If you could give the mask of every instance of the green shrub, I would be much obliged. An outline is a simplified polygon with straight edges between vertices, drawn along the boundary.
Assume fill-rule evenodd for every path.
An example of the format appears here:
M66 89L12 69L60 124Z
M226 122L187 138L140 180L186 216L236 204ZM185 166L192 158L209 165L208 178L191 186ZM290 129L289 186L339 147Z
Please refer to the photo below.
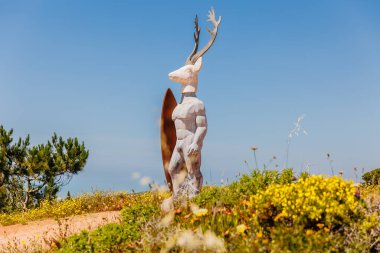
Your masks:
M380 218L378 213L375 212L371 214L367 213L367 214L364 218L353 223L349 226L345 226L340 232L334 235L335 244L337 245L339 252L348 252L348 248L350 250L349 252L380 252Z
M292 168L288 169L284 169L281 173L275 170L267 170L261 171L257 169L253 170L249 176L245 174L237 181L227 186L212 186L203 188L200 194L193 198L192 202L196 204L201 207L224 206L228 207L232 207L240 202L241 200L246 199L251 195L255 194L259 190L264 189L270 185L275 183L280 184L286 184L291 183L294 178L294 174Z
M117 224L108 224L94 231L90 232L84 231L77 235L72 236L67 239L63 247L57 251L63 253L82 252L117 252L124 251L127 247L126 241L130 240L134 240L138 239L138 231L132 226L128 226Z
M244 252L248 253L253 252L272 252L276 253L289 252L321 252L337 252L334 247L335 242L328 232L321 230L313 230L295 226L291 227L284 225L280 225L271 228L267 234L260 232L252 233L252 231L239 236L235 236L228 240L228 252L240 253Z
M229 185L230 190L237 193L241 197L246 197L257 193L257 191L264 189L272 184L288 184L292 182L294 178L294 174L292 168L287 168L289 169L285 169L281 172L274 170L267 170L261 171L257 169L253 170L250 175L243 175L240 180Z
M334 243L331 236L328 231L322 230L318 230L306 229L303 227L299 227L295 226L291 227L285 226L277 226L272 228L270 232L271 239L266 246L266 249L271 252L311 252L315 253L320 252L320 253L331 252L337 252Z
M121 210L121 215L123 222L129 224L133 224L137 227L138 227L152 218L152 217L160 212L160 210L159 206L151 204L136 204L129 207L127 207Z
M160 212L159 207L153 203L151 204L143 204L137 203L123 208L121 212L122 220L122 224L109 224L90 232L84 231L78 235L75 235L63 240L60 248L58 252L68 253L69 252L97 252L101 253L108 252L124 252L129 249L130 251L141 238L141 228L144 223Z
M309 172L305 171L304 171L300 173L299 178L305 179L309 177L310 177L310 176Z
M227 206L231 207L235 205L239 202L239 195L228 187L222 186L221 187L217 186L210 186L208 187L204 187L201 192L201 193L192 199L192 202L201 207L206 207L210 208L214 206Z
M368 186L369 185L379 185L380 183L380 168L378 168L376 169L363 174L362 178Z

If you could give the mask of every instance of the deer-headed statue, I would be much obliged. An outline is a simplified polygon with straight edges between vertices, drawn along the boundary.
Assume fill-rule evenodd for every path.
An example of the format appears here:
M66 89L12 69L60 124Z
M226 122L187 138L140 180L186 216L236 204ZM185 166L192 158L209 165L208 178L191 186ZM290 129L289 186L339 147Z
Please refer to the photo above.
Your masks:
M202 56L210 49L216 38L221 18L215 19L215 11L211 9L208 16L208 21L211 21L214 26L213 30L207 29L211 36L210 40L205 47L198 52L200 29L198 25L198 16L195 17L195 31L194 35L195 45L184 66L174 71L169 74L169 79L176 82L180 83L182 86L181 92L182 96L181 102L173 109L171 116L172 124L174 121L176 140L174 148L171 154L170 161L167 167L167 172L170 176L168 183L173 192L174 197L181 195L185 195L190 198L199 193L202 187L203 179L200 169L201 163L201 151L203 143L207 130L207 122L204 103L196 96L198 81L198 75L202 67Z
M210 40L204 48L198 52L197 52L199 44L200 29L198 25L198 16L195 17L195 29L194 36L195 44L192 52L188 57L184 66L170 73L169 74L169 79L176 82L182 84L182 94L189 93L197 93L198 75L202 66L202 57L210 48L214 42L216 38L218 30L218 27L221 21L221 16L217 21L215 18L215 13L213 9L210 9L208 17L208 21L212 22L214 26L214 30L207 29L211 36Z

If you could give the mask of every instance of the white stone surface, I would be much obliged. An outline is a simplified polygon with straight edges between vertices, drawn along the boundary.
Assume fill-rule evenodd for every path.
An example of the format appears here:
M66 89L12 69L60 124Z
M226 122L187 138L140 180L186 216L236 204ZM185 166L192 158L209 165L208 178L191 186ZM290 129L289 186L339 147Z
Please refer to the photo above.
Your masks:
M200 57L196 62L194 65L190 64L184 66L179 69L169 73L169 79L178 83L182 84L182 88L181 92L182 94L186 93L190 93L197 92L198 80L198 75L201 69L202 65L202 57Z
M176 145L173 152L169 166L169 172L172 179L174 196L184 193L190 198L199 193L203 183L203 177L200 169L201 165L201 150L203 145L203 141L207 131L207 121L204 103L196 97L197 86L198 82L198 75L202 66L202 58L200 57L194 65L187 65L169 74L169 79L182 84L182 100L173 111L172 118L175 124L177 138ZM187 171L184 173L181 168L185 163Z

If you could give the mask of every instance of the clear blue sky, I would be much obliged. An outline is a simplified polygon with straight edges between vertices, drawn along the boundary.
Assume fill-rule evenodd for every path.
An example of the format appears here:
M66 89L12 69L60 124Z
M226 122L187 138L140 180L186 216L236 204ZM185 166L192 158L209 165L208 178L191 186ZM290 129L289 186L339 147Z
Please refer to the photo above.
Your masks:
M93 189L144 190L130 175L135 171L162 183L164 179L161 161L158 120L164 91L170 86L179 98L179 85L168 80L167 73L182 66L193 45L193 21L195 14L199 14L202 46L208 41L210 35L206 31L207 10L213 5L217 14L223 17L218 37L214 45L203 59L204 64L199 79L198 97L205 102L209 125L203 152L203 170L205 181L219 183L221 178L233 180L238 173L247 173L246 160L253 166L253 154L249 147L256 145L259 165L266 163L275 155L281 168L284 162L287 137L298 115L306 114L302 127L309 133L292 139L288 163L298 172L309 163L312 173L329 173L330 169L325 154L331 154L335 171L343 170L346 178L354 178L353 167L363 168L367 171L380 166L380 1L203 1L74 1L0 1L0 124L15 130L15 135L23 137L30 133L33 144L46 142L54 132L65 137L79 137L91 151L86 169L63 190L77 193Z

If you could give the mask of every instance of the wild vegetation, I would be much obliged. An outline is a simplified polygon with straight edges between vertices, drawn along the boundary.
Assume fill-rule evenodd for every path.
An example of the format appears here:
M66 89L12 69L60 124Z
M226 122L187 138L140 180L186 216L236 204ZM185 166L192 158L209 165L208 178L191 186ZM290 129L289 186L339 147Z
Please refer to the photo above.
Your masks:
M63 200L48 201L46 200L41 202L39 207L24 211L15 212L8 214L6 213L0 214L0 225L24 224L31 221L47 218L61 219L70 216L97 212L121 210L123 207L133 205L144 199L150 200L153 196L149 193L142 193L130 194L123 192L114 192L99 191L89 194L84 194L74 198L69 197Z
M144 193L96 192L62 200L57 199L57 194L61 187L70 181L71 177L81 171L85 166L89 152L76 138L64 140L55 134L48 143L31 147L29 137L13 142L13 130L7 131L0 125L0 225L7 225L54 217L62 225L61 219L85 213L120 210L121 222L108 224L92 231L84 231L72 236L62 236L52 241L50 250L40 246L38 251L65 252L314 252L380 252L380 168L363 174L363 183L354 185L352 181L346 181L340 176L309 175L306 171L296 176L292 169L277 170L255 169L248 175L243 175L236 181L228 185L204 187L201 193L191 200L180 198L175 201L174 209L166 213L161 210L161 203L171 194L155 189ZM253 146L256 168L257 166L256 153L257 148ZM332 175L334 170L328 153ZM8 246L14 252L18 252L16 247ZM296 132L300 132L300 127L296 125ZM288 145L293 135L289 135Z
M184 200L178 201L174 210L168 213L161 213L160 205L164 196L153 192L138 196L135 201L122 209L122 220L120 224L109 224L91 232L84 231L80 234L62 240L54 251L63 252L378 252L380 248L380 188L376 186L354 186L353 182L348 182L339 177L325 177L303 173L297 179L291 169L287 169L282 172L267 170L261 171L255 170L249 175L244 175L237 181L227 186L208 186L196 197L190 201Z
M365 184L374 186L376 185L380 185L380 168L373 170L369 172L364 173L362 177L363 181L364 179Z
M54 133L50 141L45 144L41 144L36 146L30 146L30 139L29 135L24 139L20 138L15 143L13 140L13 130L7 130L0 124L0 213L8 213L21 210L25 211L38 206L44 201L51 201L55 199L61 187L70 182L72 176L80 172L85 166L89 153L86 149L83 142L80 144L77 138L69 138L66 140Z

